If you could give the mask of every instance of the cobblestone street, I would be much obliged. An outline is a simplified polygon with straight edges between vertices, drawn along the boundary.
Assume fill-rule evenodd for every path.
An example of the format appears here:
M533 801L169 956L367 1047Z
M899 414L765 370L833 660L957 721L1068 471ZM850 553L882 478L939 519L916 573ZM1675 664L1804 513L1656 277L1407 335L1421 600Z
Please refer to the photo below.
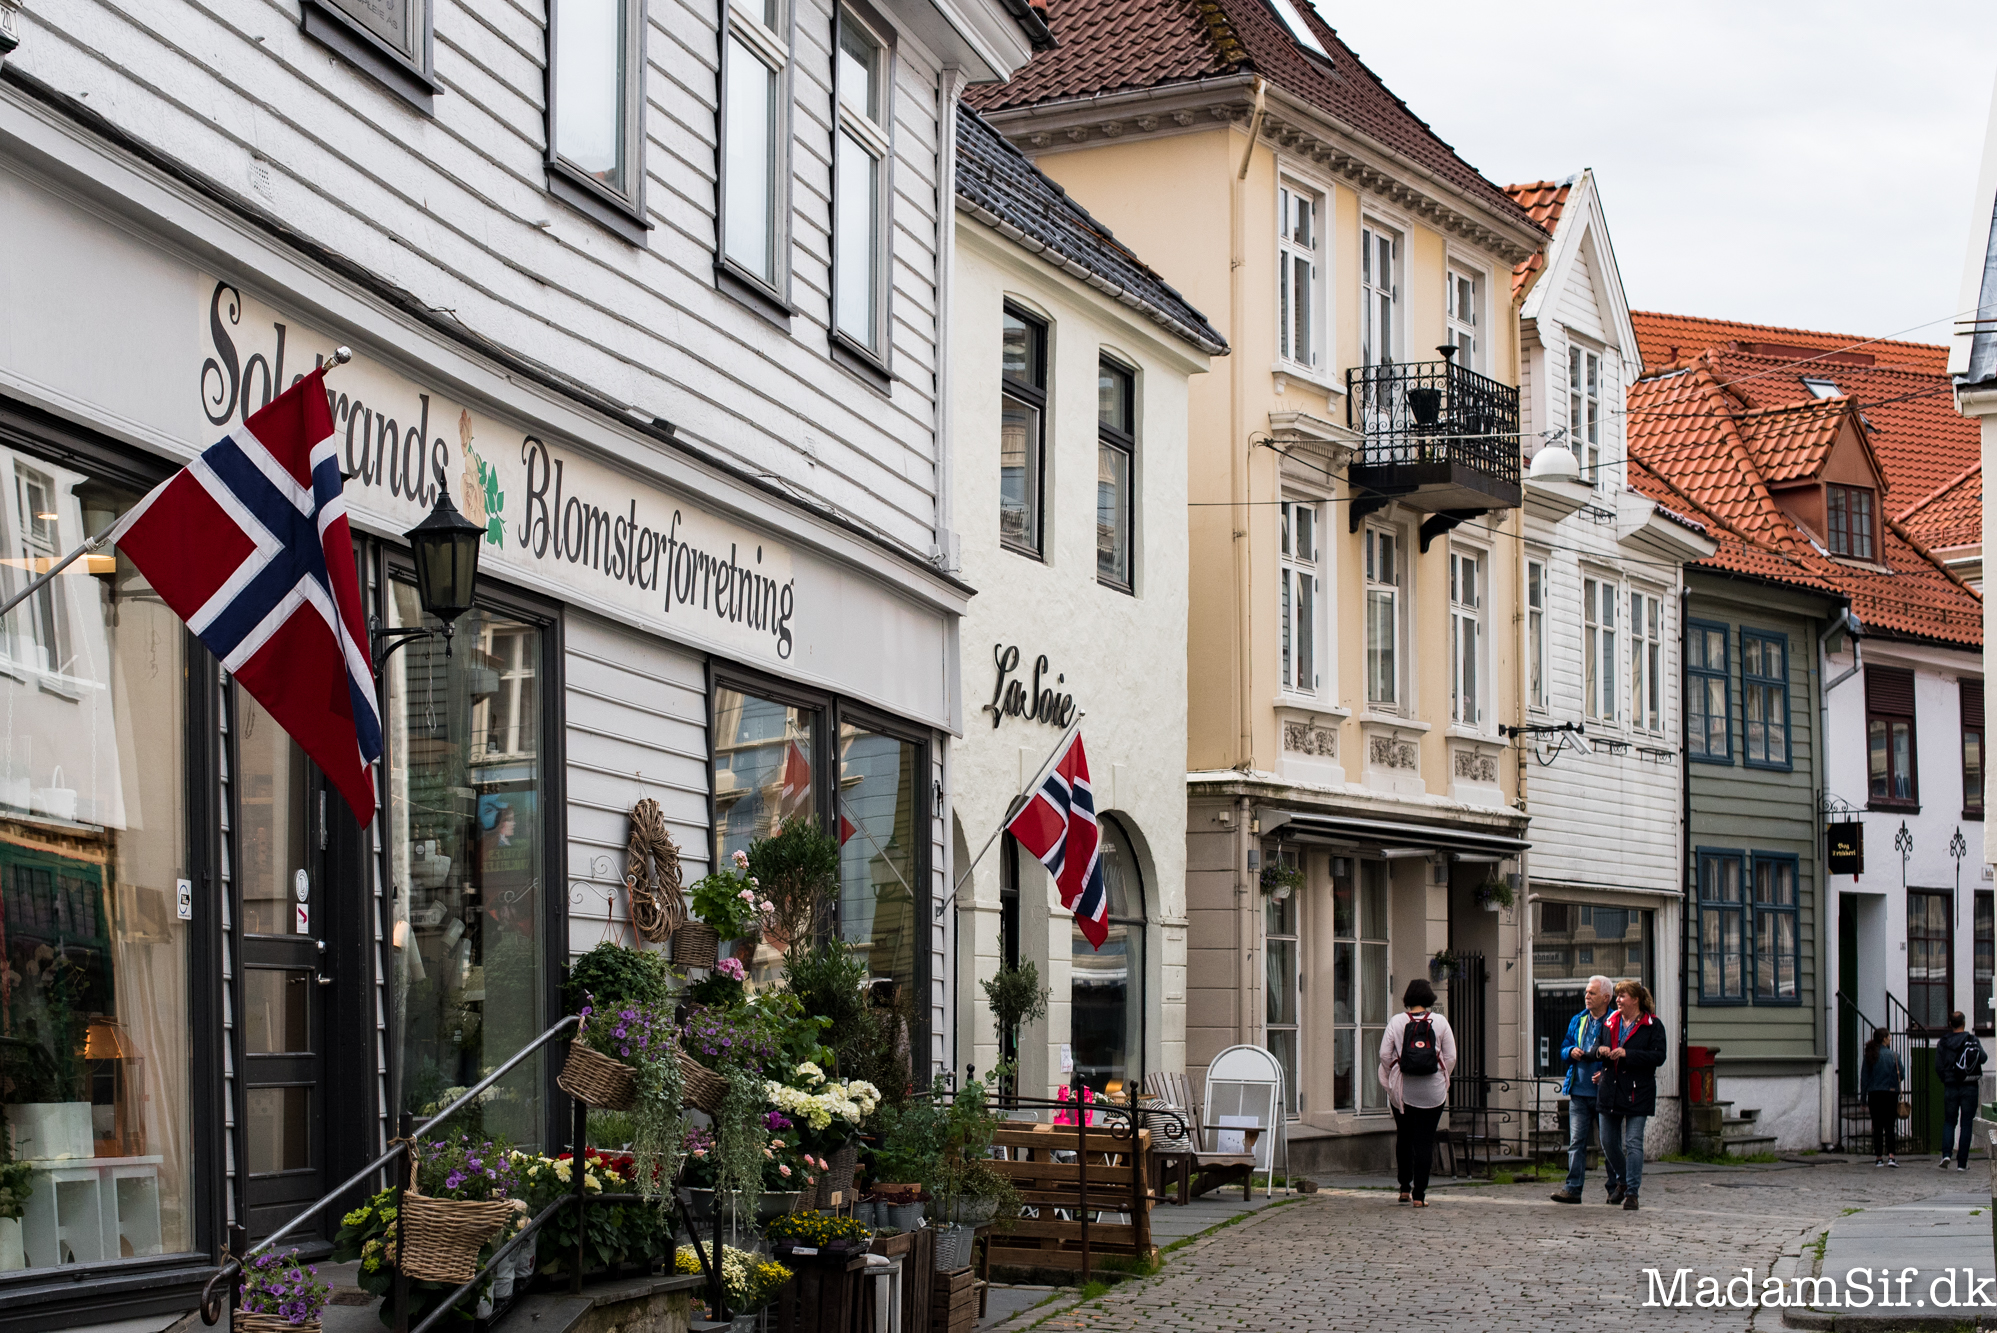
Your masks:
M1642 1309L1650 1288L1643 1268L1688 1269L1725 1280L1752 1266L1759 1283L1781 1255L1809 1245L1845 1210L1907 1203L1943 1192L1979 1188L1987 1168L1975 1161L1968 1175L1937 1173L1932 1158L1916 1158L1890 1173L1866 1162L1653 1170L1645 1179L1642 1211L1633 1214L1603 1206L1599 1176L1590 1176L1587 1205L1562 1207L1549 1202L1550 1183L1435 1189L1426 1210L1399 1207L1388 1190L1335 1188L1271 1208L1173 1253L1159 1276L1114 1289L1099 1300L1044 1320L1042 1329L1175 1333L1214 1330L1347 1330L1622 1329L1773 1330L1781 1326L1777 1310ZM1958 1261L1988 1271L1988 1241ZM1017 1318L1008 1328L1026 1328L1059 1304Z

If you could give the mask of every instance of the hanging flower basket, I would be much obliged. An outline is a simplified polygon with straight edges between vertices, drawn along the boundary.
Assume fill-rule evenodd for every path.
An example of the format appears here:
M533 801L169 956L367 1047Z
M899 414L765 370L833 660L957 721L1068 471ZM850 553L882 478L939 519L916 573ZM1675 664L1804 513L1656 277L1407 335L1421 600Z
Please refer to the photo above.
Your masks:
M682 1052L679 1058L684 1081L686 1103L712 1116L718 1116L728 1091L727 1079L695 1061ZM686 927L680 932L683 938Z
M237 1312L230 1316L230 1325L234 1333L320 1333L321 1321L314 1319L293 1323L281 1316L268 1314Z
M831 1154L829 1170L821 1176L821 1198L829 1200L834 1192L840 1195L844 1203L852 1203L854 1198L854 1178L858 1162L859 1145L855 1139ZM834 1206L827 1202L826 1207Z
M636 1105L636 1087L634 1071L630 1066L590 1048L579 1039L571 1042L565 1064L556 1082L561 1089L590 1107L627 1112Z
M684 967L712 968L716 962L720 939L715 929L703 922L690 919L681 924L672 937L674 961Z
M414 1279L459 1284L469 1281L477 1272L477 1257L484 1244L518 1214L510 1202L503 1200L471 1200L434 1198L411 1191L404 1193L400 1222L402 1231L398 1265L403 1273Z

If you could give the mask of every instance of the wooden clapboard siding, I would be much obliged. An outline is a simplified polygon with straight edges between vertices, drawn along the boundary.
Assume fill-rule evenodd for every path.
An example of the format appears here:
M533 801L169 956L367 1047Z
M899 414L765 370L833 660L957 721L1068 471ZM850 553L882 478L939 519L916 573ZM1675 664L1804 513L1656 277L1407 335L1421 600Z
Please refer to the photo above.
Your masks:
M554 374L674 423L685 440L850 514L916 558L927 556L935 528L939 71L913 40L899 43L894 84L892 359L899 378L883 396L829 359L830 0L797 0L792 119L794 300L799 310L788 335L714 288L718 11L715 0L655 0L649 7L645 104L647 243L638 248L549 195L543 163L545 7L502 0L484 6L435 5L435 73L443 91L427 117L298 30L296 6L271 0L219 0L210 6L117 6L80 0L32 12L9 64L60 90L90 91L89 107L165 155L479 334L547 366ZM255 292L255 274L222 272ZM253 171L267 172L267 193L253 185Z
M1687 912L1688 959L1685 983L1691 1001L1689 1043L1720 1046L1722 1063L1736 1067L1758 1061L1801 1064L1823 1055L1819 986L1823 963L1818 944L1823 885L1820 821L1817 805L1818 747L1817 639L1832 603L1805 593L1729 580L1693 569L1689 574L1691 619L1728 626L1730 642L1729 696L1733 722L1733 762L1690 764L1691 841L1695 857L1699 848L1792 854L1798 858L1798 1003L1702 1004L1698 971L1699 916L1695 906ZM1792 763L1788 770L1748 767L1742 762L1740 632L1743 626L1788 637ZM1696 862L1685 871L1696 901Z
M631 806L646 796L660 803L670 833L679 848L686 884L705 874L709 857L707 705L704 663L698 657L588 615L571 612L564 624L565 718L568 837L568 912L571 954L580 954L608 937L630 943L627 900L621 888Z

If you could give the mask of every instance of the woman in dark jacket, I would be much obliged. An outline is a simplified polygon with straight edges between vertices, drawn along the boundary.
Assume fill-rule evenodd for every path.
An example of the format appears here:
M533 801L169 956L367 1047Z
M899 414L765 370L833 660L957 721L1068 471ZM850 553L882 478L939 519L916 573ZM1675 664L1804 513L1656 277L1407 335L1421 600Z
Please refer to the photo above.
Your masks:
M1620 1202L1625 1210L1636 1211L1642 1173L1645 1124L1656 1108L1656 1072L1666 1059L1667 1042L1663 1024L1655 1015L1651 995L1641 983L1628 979L1615 985L1616 1012L1604 1026L1603 1044L1596 1049L1605 1063L1598 1077L1597 1102L1610 1205Z
M1905 1072L1899 1057L1890 1044L1890 1034L1884 1027L1876 1028L1871 1040L1865 1044L1861 1072L1861 1091L1865 1096L1872 1119L1875 1165L1897 1168L1896 1137L1898 1109Z

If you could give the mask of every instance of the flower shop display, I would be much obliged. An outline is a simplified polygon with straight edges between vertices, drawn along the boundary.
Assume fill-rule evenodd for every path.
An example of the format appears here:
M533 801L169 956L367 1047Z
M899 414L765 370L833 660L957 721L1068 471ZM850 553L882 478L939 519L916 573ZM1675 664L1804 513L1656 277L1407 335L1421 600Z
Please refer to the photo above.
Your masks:
M284 1256L268 1250L247 1261L239 1288L237 1307L230 1322L236 1333L318 1333L321 1315L330 1298L330 1286L319 1277L317 1268L299 1262L300 1251L294 1248Z
M837 1248L865 1249L873 1238L873 1231L855 1218L803 1212L795 1212L775 1219L764 1227L764 1238L773 1244L822 1250Z
M737 850L724 867L709 874L695 884L691 894L691 908L695 920L682 927L675 938L676 946L689 930L703 925L712 931L717 940L744 940L759 935L767 917L775 908L775 904L761 894L757 879L749 873L747 853ZM698 966L689 958L681 961ZM711 957L706 965L714 965Z
M477 1271L482 1249L517 1215L517 1203L506 1196L514 1169L504 1147L489 1141L474 1145L466 1135L456 1142L438 1141L414 1149L413 1187L402 1199L401 1244L398 1266L411 1278L457 1285L470 1280Z
M628 1002L643 1005L667 1004L671 998L674 979L668 969L664 953L632 948L607 940L571 962L563 992L567 1012L578 1012L586 1004L610 1005Z
M760 1255L723 1244L721 1248L721 1274L725 1300L731 1313L736 1316L751 1313L770 1303L779 1291L795 1274L785 1265ZM714 1250L711 1240L680 1245L675 1252L674 1271L683 1274L701 1274L703 1256L712 1265Z
M773 933L780 936L787 952L795 942L815 940L826 934L838 885L840 842L822 829L814 818L799 818L784 822L768 836L752 842L743 863L754 884L770 904L765 910Z

